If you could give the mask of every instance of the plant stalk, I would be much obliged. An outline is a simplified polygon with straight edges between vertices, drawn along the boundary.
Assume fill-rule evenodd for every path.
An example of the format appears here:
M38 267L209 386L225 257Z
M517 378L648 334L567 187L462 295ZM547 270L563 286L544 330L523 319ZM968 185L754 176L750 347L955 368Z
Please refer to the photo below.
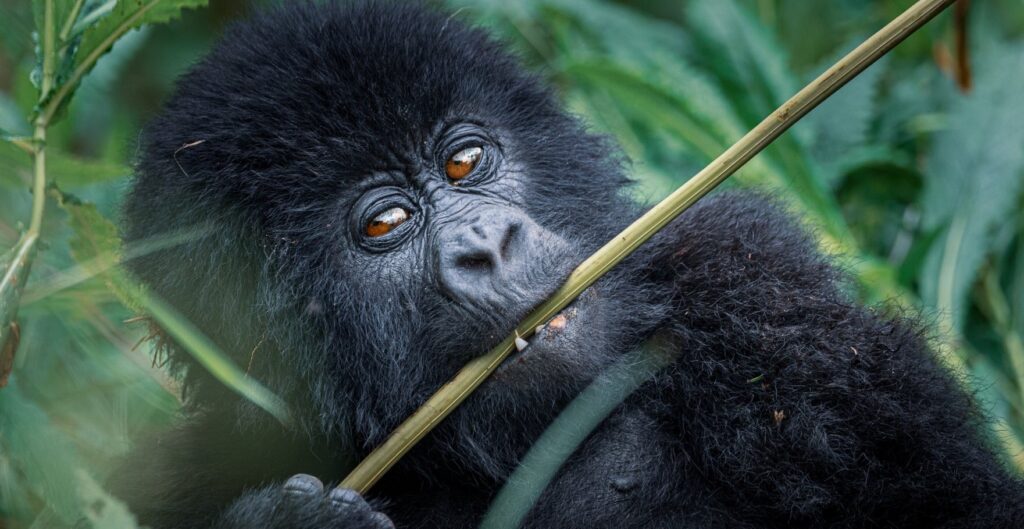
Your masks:
M412 415L396 428L389 438L365 458L338 486L364 494L406 453L482 383L514 349L516 337L530 337L537 326L548 321L599 278L689 207L731 175L812 109L952 3L955 0L920 0L797 93L696 175L629 226L576 268L562 287L546 302L532 313L507 337L487 354L471 361Z
M69 37L84 4L85 0L76 0L64 23L63 27L59 35L62 45L66 46Z
M41 117L37 119L33 136L34 149L34 173L32 190L33 194L33 201L30 224L27 232L38 235L41 228L45 204L46 172L46 163L45 148L47 125L44 119Z
M13 251L13 256L0 278L0 349L7 347L8 341L12 339L20 298L29 275L36 252L43 220L46 187L45 146L48 121L44 116L39 116L35 121L31 149L34 165L32 192L33 200L30 224ZM54 0L46 0L44 4L44 23L41 46L42 58L42 76L40 84L40 102L45 99L53 88L55 65L55 41L56 35L54 9Z
M42 77L40 87L40 100L44 99L49 93L52 88L54 78L55 64L54 47L55 49L55 35L56 31L55 26L54 0L46 0L44 4L44 24L41 49L42 53Z

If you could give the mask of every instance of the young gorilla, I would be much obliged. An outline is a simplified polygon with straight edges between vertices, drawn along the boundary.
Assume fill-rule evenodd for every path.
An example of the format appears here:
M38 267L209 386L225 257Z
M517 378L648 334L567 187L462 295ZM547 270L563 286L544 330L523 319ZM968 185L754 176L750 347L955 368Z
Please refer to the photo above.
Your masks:
M165 109L146 130L137 177L126 208L127 240L133 243L199 225L212 234L132 261L131 267L151 288L185 314L253 376L289 400L297 422L285 429L218 383L173 345L169 359L185 375L189 415L177 429L144 441L115 477L116 489L147 526L229 528L473 527L521 456L562 407L611 362L653 338L681 352L676 361L625 401L561 469L525 522L527 527L1020 527L1024 520L1024 484L1003 468L983 436L987 426L956 381L938 366L914 322L886 317L854 304L843 293L843 279L795 224L762 198L725 193L690 210L566 310L566 326L544 330L375 487L369 504L352 491L333 491L308 473L332 483L470 359L487 351L565 279L570 269L638 215L615 149L563 110L552 93L483 33L423 7L387 4L301 5L274 10L233 28L212 53L183 77Z

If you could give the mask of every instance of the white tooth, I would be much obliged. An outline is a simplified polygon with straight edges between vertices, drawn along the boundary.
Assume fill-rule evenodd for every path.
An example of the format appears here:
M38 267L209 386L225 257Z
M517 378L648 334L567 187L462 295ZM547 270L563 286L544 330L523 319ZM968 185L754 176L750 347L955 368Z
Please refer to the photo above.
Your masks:
M522 338L517 336L515 339L515 345L518 352L522 352L529 344L526 340Z
M540 325L535 328L535 333L539 334L540 333L545 329L545 327L544 325Z

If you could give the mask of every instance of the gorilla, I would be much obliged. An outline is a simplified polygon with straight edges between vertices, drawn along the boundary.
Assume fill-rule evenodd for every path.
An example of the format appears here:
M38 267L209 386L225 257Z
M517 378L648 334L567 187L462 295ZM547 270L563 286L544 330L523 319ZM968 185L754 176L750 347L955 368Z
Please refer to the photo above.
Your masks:
M275 7L231 28L210 54L181 78L161 113L146 126L123 220L128 245L203 224L210 234L130 261L129 268L149 289L176 307L253 377L287 400L295 419L286 427L218 382L172 339L163 345L171 368L182 378L186 406L177 426L141 439L113 477L111 488L152 528L381 528L474 527L530 445L565 405L611 363L646 344L678 355L618 406L562 467L524 520L523 527L703 527L707 528L870 527L1010 528L1024 526L1024 482L1000 462L981 411L929 348L927 328L914 317L864 307L851 300L845 275L771 198L744 192L723 192L688 211L580 297L424 440L366 496L331 486L469 360L487 352L565 280L572 268L638 216L624 159L615 146L562 108L555 93L485 33L422 4L305 2Z

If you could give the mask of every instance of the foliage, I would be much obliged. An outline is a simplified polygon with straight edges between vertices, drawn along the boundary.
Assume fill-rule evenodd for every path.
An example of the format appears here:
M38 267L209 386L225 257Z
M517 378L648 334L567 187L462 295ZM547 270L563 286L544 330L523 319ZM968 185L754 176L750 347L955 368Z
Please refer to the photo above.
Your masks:
M116 240L117 210L136 148L137 132L172 86L172 80L203 52L225 23L250 7L240 0L216 3L208 10L178 12L206 3L198 0L39 0L0 7L0 134L11 141L0 141L0 263L4 266L33 214L34 135L40 116L47 118L45 139L47 190L38 251L18 307L20 342L10 383L0 390L0 527L61 526L83 518L97 527L134 527L133 518L100 486L114 459L126 450L132 434L169 423L178 410L174 384L136 344L149 330L127 322L140 308L155 308L114 266L123 251ZM825 103L726 184L777 191L820 235L823 247L840 255L857 280L855 294L869 302L925 312L941 331L936 340L952 366L962 370L1000 427L1009 456L1024 464L1024 188L1024 15L1016 0L972 2L967 26L974 85L965 93L948 74L954 35L949 15L943 15ZM557 87L572 110L622 143L638 181L637 198L652 203L680 184L846 50L910 4L902 2L770 0L612 1L552 0L448 0L460 17L490 26ZM46 38L47 6L51 7L52 40ZM198 348L216 362L216 346ZM153 245L173 244L179 233Z

